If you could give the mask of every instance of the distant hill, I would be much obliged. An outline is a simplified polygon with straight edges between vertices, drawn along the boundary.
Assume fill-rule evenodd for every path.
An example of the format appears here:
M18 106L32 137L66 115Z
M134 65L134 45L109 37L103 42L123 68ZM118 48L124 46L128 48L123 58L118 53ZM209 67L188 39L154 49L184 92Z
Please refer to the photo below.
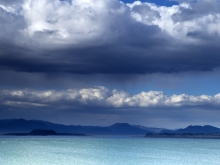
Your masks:
M52 130L56 131L58 133L78 133L90 135L144 135L147 133L152 133L154 132L144 129L124 123L117 123L111 126L104 127L96 126L81 126L67 125L57 124L45 121L37 120L14 119L6 119L4 120L0 120L0 134L11 133L19 132L20 133L28 133L33 130L39 129Z
M0 120L0 133L7 133L20 132L27 133L33 130L38 129L51 129L55 128L54 131L55 129L58 133L59 131L68 132L70 130L69 127L69 126L62 125L60 124L56 124L49 122L37 120L33 120L17 119L6 119L4 120Z
M178 134L185 133L194 133L192 134L204 133L209 134L220 133L220 129L219 128L208 125L202 126L193 126L191 125L183 129L179 129L174 131L168 130L164 130L159 133L173 133L177 134L180 133Z
M7 133L2 135L9 136L87 136L84 134L68 133L58 133L53 130L46 130L42 129L39 129L35 130L30 131L32 132L26 133Z
M46 130L53 130L58 133L74 133L78 134L95 135L145 135L148 133L202 133L220 133L220 129L212 126L207 125L205 126L189 126L183 129L173 130L168 130L161 128L156 128L148 127L137 125L132 125L125 123L117 123L113 125L104 127L96 126L83 126L77 125L79 126L57 124L45 121L37 120L14 119L13 119L3 119L5 120L0 120L0 134L13 133L28 133L33 130L41 129Z

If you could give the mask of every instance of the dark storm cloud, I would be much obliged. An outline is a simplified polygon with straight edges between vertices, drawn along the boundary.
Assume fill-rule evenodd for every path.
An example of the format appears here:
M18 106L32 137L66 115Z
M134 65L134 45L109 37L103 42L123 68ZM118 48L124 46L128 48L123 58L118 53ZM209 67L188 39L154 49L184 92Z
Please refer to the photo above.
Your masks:
M8 47L11 45L8 45L5 51L0 58L0 65L3 70L9 70L27 72L66 72L84 74L92 74L96 73L111 74L134 74L139 73L143 74L155 71L147 70L152 68L152 62L151 57L153 56L152 52L148 53L143 52L146 48L149 50L154 49L155 45L161 42L165 42L167 40L164 38L158 38L151 34L159 33L160 33L159 28L154 26L150 27L143 27L143 25L137 25L132 29L124 31L126 38L119 38L115 43L103 45L83 47L84 48L72 48L72 46L67 47L58 49L56 47L52 50L45 49L43 50L31 50L27 48L26 51L21 50L25 48L13 47L9 51ZM137 32L141 30L143 32L150 32L152 33L146 37L142 36ZM133 41L141 38L144 38L140 40L146 42ZM43 33L40 35L44 35Z
M93 2L73 1L72 4L58 1L36 1L34 0L21 5L21 9L13 10L13 5L9 5L15 1L7 1L7 6L5 1L0 2L4 5L0 9L1 28L0 37L1 46L0 47L0 69L6 71L51 73L64 72L78 74L137 74L160 73L168 73L192 71L212 71L220 66L219 57L220 48L217 43L220 41L218 28L219 22L220 6L218 1L204 1L187 4L183 3L178 6L166 7L161 8L152 4L137 2L128 6L116 0L112 1L98 1L95 5ZM37 14L38 10L43 10L43 12Z
M24 72L47 72L51 73L58 72L65 72L83 74L93 74L97 73L108 74L135 74L158 73L171 73L175 72L196 71L210 71L220 66L218 53L220 50L218 47L211 46L209 47L203 47L204 49L200 49L200 47L193 47L189 44L188 50L176 51L172 52L166 51L166 53L171 53L165 56L161 49L157 51L154 50L149 53L145 49L146 53L127 47L118 47L114 46L110 47L89 48L81 50L56 51L56 52L51 51L47 54L57 54L57 58L37 56L31 57L27 55L25 56L18 55L19 51L15 50L3 56L0 56L0 60L1 70L8 70ZM197 33L191 33L193 32L187 34L188 36L193 38L198 37L201 39L202 35L197 36ZM11 55L10 53L14 53L16 55ZM191 57L186 57L185 54L186 54ZM187 52L190 50L192 52ZM117 50L122 49L124 50Z

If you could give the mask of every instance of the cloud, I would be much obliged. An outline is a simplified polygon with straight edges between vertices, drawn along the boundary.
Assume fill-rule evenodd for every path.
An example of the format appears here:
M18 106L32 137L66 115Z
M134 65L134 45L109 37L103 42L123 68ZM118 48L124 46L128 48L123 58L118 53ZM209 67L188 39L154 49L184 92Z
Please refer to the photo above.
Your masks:
M106 108L120 108L146 108L153 109L157 108L162 109L167 109L172 108L183 109L198 108L205 109L209 108L212 109L216 109L220 104L220 93L213 96L205 95L196 96L184 94L176 95L176 94L169 96L164 93L160 91L155 91L143 92L136 94L130 94L124 91L112 90L107 89L106 87L100 86L101 87L88 88L76 89L72 89L60 91L52 90L41 91L19 90L2 90L0 97L2 105L15 106L26 106L43 106L54 107L64 109L70 109L76 105L80 108L83 109L87 107L96 107L97 109Z
M161 73L174 73L190 71L211 71L220 67L219 58L220 49L217 43L219 42L220 7L219 2L214 0L210 1L185 2L170 7L154 5L156 4L137 1L131 4L125 4L117 0L95 0L97 1L85 0L63 1L55 0L30 0L26 1L0 1L0 18L1 22L0 43L0 70L20 72L41 73L54 73L58 72L80 74L138 74Z
M190 124L210 124L219 126L219 117L220 94L212 95L196 95L178 94L168 95L161 91L154 91L142 92L135 94L120 90L111 90L103 86L98 86L91 88L72 89L64 90L41 90L19 89L15 90L11 89L5 90L0 90L0 108L1 118L16 118L37 119L50 121L58 123L82 125L109 125L118 122L126 122L132 124L137 124L149 126L176 128L179 127L184 127ZM101 119L106 119L109 121L103 123Z

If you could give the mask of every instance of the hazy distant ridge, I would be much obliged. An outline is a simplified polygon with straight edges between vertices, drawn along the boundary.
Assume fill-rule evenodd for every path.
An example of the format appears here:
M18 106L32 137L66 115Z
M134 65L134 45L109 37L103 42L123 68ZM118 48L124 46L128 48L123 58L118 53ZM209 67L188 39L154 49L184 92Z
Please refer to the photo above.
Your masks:
M148 133L220 133L220 129L212 126L207 125L203 126L189 126L183 129L179 129L174 131L161 128L156 128L148 127L137 125L132 125L125 123L117 123L113 125L104 127L96 126L81 126L67 125L57 124L45 121L37 120L14 119L13 119L7 119L3 120L0 120L0 134L11 133L19 132L20 133L28 133L33 130L38 129L54 130L58 133L78 133L90 135L145 135Z
M206 134L215 133L220 133L220 129L219 128L208 125L202 126L193 126L191 125L183 129L179 129L174 131L170 130L164 130L159 133L195 133L193 134L202 133L208 133Z
M0 134L7 133L12 133L16 132L27 133L35 129L45 129L49 130L50 129L55 131L59 133L79 133L88 134L113 135L144 135L147 133L152 133L152 131L147 131L149 130L139 128L135 126L130 125L126 123L117 123L113 125L105 127L95 126L81 126L67 125L57 124L45 121L35 120L15 119L11 119L7 120L0 120Z

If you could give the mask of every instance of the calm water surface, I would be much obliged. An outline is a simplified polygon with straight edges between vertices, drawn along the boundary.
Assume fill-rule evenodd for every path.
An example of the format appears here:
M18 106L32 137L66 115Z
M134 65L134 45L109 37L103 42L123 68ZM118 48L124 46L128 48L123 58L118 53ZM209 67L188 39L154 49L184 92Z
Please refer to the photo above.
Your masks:
M0 165L220 165L220 139L181 139L149 138L127 137L0 137Z

